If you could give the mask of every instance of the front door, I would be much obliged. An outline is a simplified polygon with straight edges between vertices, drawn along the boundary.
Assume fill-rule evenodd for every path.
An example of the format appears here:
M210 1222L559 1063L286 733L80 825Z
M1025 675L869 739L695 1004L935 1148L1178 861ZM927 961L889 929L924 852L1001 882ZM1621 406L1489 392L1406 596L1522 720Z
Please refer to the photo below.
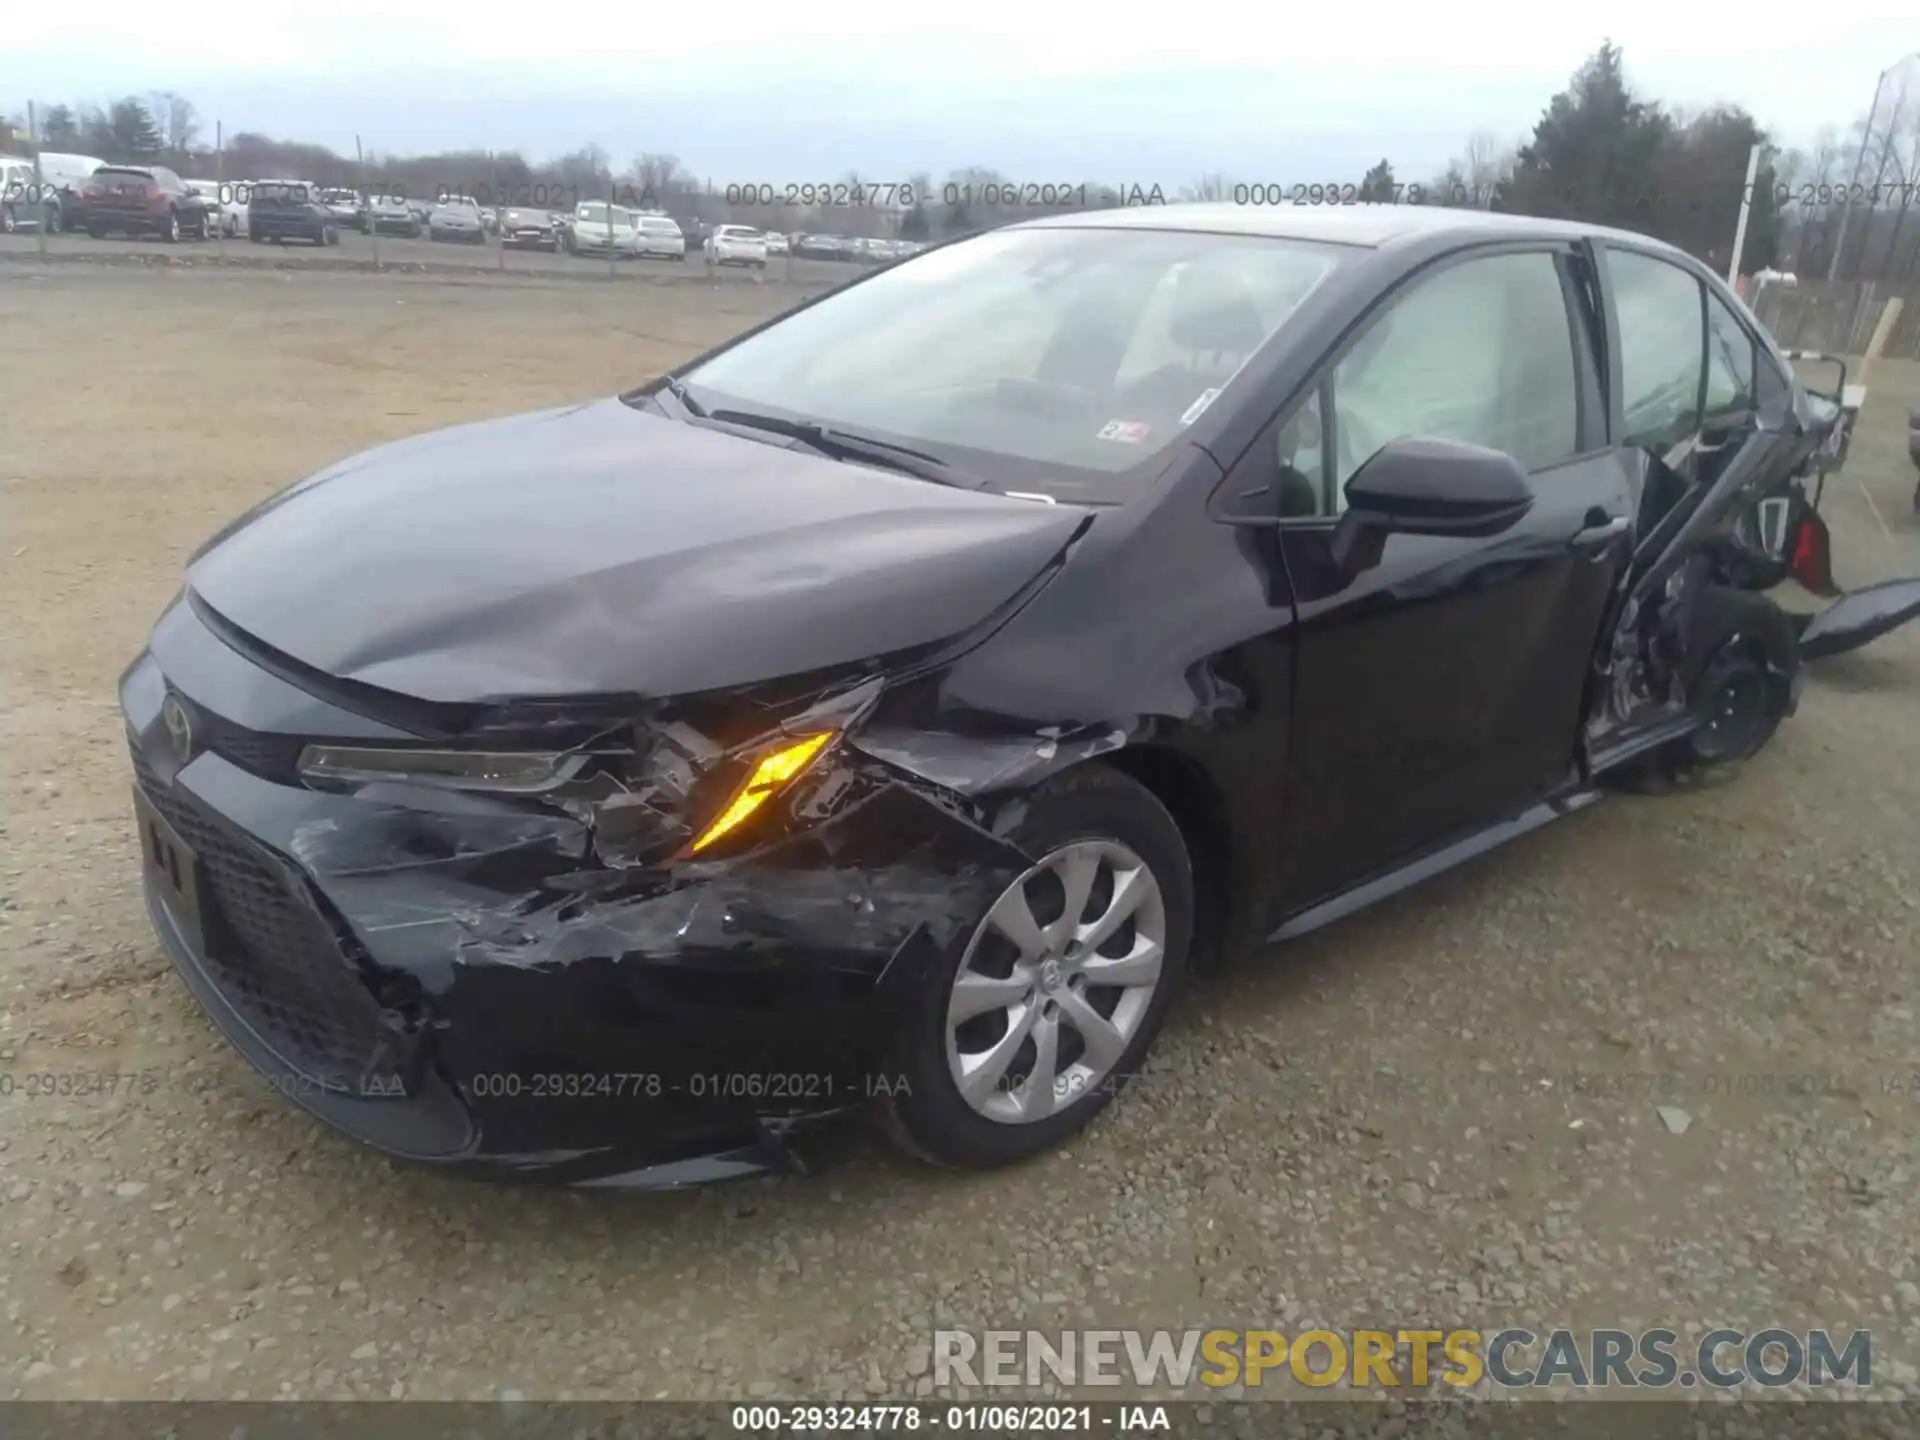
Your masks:
M1278 433L1284 510L1279 543L1297 604L1297 660L1284 866L1287 905L1296 908L1378 873L1455 834L1508 817L1568 779L1574 768L1582 701L1601 617L1632 538L1628 477L1608 448L1590 331L1590 296L1571 248L1469 251L1417 279L1374 318L1327 370L1308 402ZM1506 451L1527 466L1537 500L1527 518L1502 535L1473 539L1392 535L1376 567L1351 576L1332 563L1328 546L1349 479L1383 444L1407 436L1447 437ZM1242 463L1275 463L1271 452Z

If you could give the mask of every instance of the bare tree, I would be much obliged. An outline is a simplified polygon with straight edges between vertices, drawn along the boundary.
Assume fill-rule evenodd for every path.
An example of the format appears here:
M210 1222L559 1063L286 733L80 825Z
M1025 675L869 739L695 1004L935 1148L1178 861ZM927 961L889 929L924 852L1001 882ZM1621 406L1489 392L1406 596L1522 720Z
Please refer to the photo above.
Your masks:
M1789 203L1797 203L1798 196L1817 197L1827 192L1842 171L1847 150L1832 126L1824 126L1816 135L1813 149L1806 156L1801 178L1788 196ZM1821 268L1828 250L1838 207L1812 198L1799 209L1799 239L1793 268L1798 272L1807 273Z
M1216 202L1230 199L1232 186L1227 177L1221 172L1215 171L1203 174L1181 190L1181 199L1187 201Z
M692 177L684 171L678 158L670 153L644 152L632 160L634 183L643 197L650 197L647 203L665 207L676 193L691 188Z
M1455 163L1463 176L1471 198L1469 202L1483 208L1489 208L1497 188L1511 177L1517 161L1518 145L1512 142L1503 142L1493 132L1482 130L1469 136L1463 156Z
M1898 278L1909 268L1903 263L1899 248L1900 237L1912 202L1915 185L1920 182L1920 104L1908 108L1904 125L1890 131L1891 146L1888 170L1883 171L1883 176L1890 179L1897 192L1898 203L1893 212L1882 271L1886 278Z
M195 106L185 97L173 91L150 92L147 98L147 108L152 117L163 147L175 157L184 158L197 143L199 136L199 125Z

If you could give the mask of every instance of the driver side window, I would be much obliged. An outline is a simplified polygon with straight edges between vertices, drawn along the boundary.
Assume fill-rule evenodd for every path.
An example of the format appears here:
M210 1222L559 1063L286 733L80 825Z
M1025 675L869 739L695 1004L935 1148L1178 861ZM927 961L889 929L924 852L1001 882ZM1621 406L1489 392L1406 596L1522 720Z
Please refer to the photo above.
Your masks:
M1326 513L1340 513L1346 481L1379 449L1397 439L1415 436L1458 440L1506 452L1534 471L1577 453L1579 395L1564 293L1555 257L1545 252L1501 254L1457 264L1422 282L1380 316L1331 373L1332 486Z

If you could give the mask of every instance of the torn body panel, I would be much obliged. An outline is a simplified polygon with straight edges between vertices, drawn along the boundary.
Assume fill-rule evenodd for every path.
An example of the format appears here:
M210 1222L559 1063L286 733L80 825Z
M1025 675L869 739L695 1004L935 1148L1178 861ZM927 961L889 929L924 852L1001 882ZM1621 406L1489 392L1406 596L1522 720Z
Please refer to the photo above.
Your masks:
M1920 616L1920 578L1893 581L1852 592L1807 620L1800 632L1800 651L1803 659L1819 659L1853 650Z

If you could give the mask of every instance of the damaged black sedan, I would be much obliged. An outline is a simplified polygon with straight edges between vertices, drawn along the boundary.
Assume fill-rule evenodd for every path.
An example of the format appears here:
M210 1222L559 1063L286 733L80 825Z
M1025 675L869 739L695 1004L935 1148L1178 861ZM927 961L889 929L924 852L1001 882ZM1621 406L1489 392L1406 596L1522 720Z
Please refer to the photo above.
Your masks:
M394 1155L593 1184L672 1186L790 1163L806 1126L859 1109L933 1161L982 1166L1040 1152L1084 1125L1141 1064L1185 975L1219 956L1314 927L1594 799L1610 773L1736 760L1755 752L1796 704L1803 656L1851 647L1920 611L1920 581L1845 596L1809 624L1760 593L1789 574L1833 596L1818 485L1844 451L1849 397L1810 390L1737 298L1691 258L1640 237L1570 224L1386 205L1335 211L1170 207L1049 219L942 246L823 297L626 396L427 434L351 458L280 493L205 545L123 683L150 914L186 985L243 1054L313 1114Z

